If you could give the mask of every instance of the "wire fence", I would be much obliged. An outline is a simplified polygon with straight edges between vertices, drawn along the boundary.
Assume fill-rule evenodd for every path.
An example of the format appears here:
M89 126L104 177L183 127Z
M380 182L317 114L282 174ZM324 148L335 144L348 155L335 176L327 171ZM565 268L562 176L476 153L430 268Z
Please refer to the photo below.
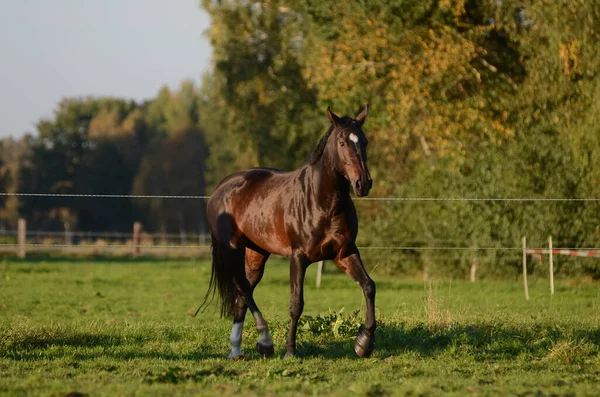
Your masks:
M164 250L205 250L211 247L206 243L210 240L208 234L184 232L174 233L143 233L144 244L135 243L135 233L115 232L92 232L71 230L57 231L32 230L25 232L26 247L37 249L87 249L112 250L135 249ZM394 245L384 246L362 245L358 249L370 251L412 251L422 252L441 251L445 252L444 257L450 252L483 252L522 251L522 247L499 242L500 246L481 247L471 246L472 243L457 239L420 239L403 240L391 240ZM458 197L353 197L357 201L404 202L593 202L600 202L600 198L504 198L500 197L484 198ZM0 192L0 196L55 198L147 199L207 200L211 196L201 195L156 195L45 193ZM559 247L555 249L586 251L599 250L597 247ZM0 249L14 249L20 247L20 243L5 242L0 244ZM18 237L19 230L0 230L0 236ZM530 248L532 250L542 250L548 247ZM598 241L588 243L598 245ZM195 240L198 244L189 244ZM64 243L57 243L61 238ZM176 239L179 244L172 244Z
M44 237L63 236L67 233L74 237L80 237L84 238L91 237L103 238L122 239L132 238L134 233L118 232L103 232L81 231L62 231L54 230L50 231L38 230L33 231L27 231L25 235L35 237ZM181 233L145 233L150 237L164 239L179 239L183 238L188 239L199 239L205 237L205 234L183 232ZM15 236L18 234L18 230L0 230L0 236L4 235L9 236Z
M133 233L114 233L70 232L85 237L98 237L97 241L85 240L75 243L57 243L55 238L43 243L44 237L50 236L57 237L64 236L66 232L49 231L26 232L28 237L35 237L25 244L29 247L50 248L79 248L84 249L88 248L115 249L129 248L158 249L206 249L212 246L208 244L191 244L187 243L173 244L165 244L165 235L159 233L145 234L142 239L146 241L152 241L159 240L158 244L151 243L139 244L133 243ZM486 251L522 251L522 246L493 246L489 247L467 246L427 245L427 243L437 240L422 240L419 245L378 246L360 245L356 247L361 250L383 251L387 250L392 251L469 251L473 252ZM554 250L568 250L591 251L600 250L598 247L558 247ZM14 237L18 235L18 230L5 230L0 232L0 236L9 236ZM13 248L19 247L19 243L0 243L0 247ZM209 241L209 235L198 234L198 240ZM108 239L106 235L123 237L127 241ZM548 247L527 247L531 250L544 250ZM170 234L179 238L178 234ZM193 240L189 238L184 241Z
M188 249L192 248L205 249L212 247L209 245L165 245L143 244L112 244L108 245L90 244L79 244L75 245L71 244L63 244L51 243L47 244L41 243L27 243L27 247L50 248L78 248L87 249L91 248L106 249L138 248L151 249ZM0 247L9 247L14 248L19 247L19 244L13 243L0 243Z
M135 233L115 232L61 231L53 231L35 230L25 232L28 239L27 246L52 247L90 247L123 248L128 247L151 248L206 248L211 246L205 243L211 240L209 234L185 232L177 233L154 233L142 232L142 239L146 241L158 241L159 244L141 244L125 243L133 241ZM512 246L506 242L499 242L500 246L481 247L470 245L465 240L453 239L398 239L390 242L400 243L404 242L409 244L382 246L359 245L358 249L369 250L423 251L509 251L522 250L521 246ZM18 230L14 229L8 230L0 228L0 237L5 236L14 238L18 237ZM557 249L598 250L596 246L574 248L570 246L559 247L554 248ZM56 243L57 240L65 241L79 237L78 242L64 243ZM13 247L19 245L15 243L0 243L0 247ZM164 244L169 241L179 241L179 244ZM198 244L189 244L193 241L198 241ZM448 245L443 243L453 243L457 245ZM530 249L545 249L545 247ZM98 241L91 244L90 241Z
M26 243L27 247L52 248L79 248L83 249L87 248L110 249L134 248L153 249L204 249L211 248L211 245L176 245L132 244L84 244ZM381 250L404 251L470 251L474 252L483 251L522 251L522 247L479 247L475 248L463 247L401 247L383 246L379 247L375 246L356 246L361 250ZM560 247L555 249L556 250L598 251L600 248L584 248ZM4 247L15 248L20 246L16 243L0 243L0 247ZM548 247L540 248L528 248L528 250L538 250L545 251Z
M529 198L505 198L499 197L491 198L447 197L354 197L353 200L358 201L387 201L391 202L432 201L450 202L454 201L459 202L600 202L600 198L537 198L533 197ZM190 199L205 200L210 198L210 196L200 195L146 195L124 194L83 194L61 193L36 193L0 192L0 196L31 197L52 197L75 198L105 198L154 199Z
M386 239L394 245L388 246L362 246L363 249L374 249L378 250L385 249L407 250L420 249L439 249L458 248L466 250L501 250L501 247L476 247L469 245L469 241L462 239L437 239ZM33 241L48 239L59 239L63 240L71 238L82 240L100 239L109 243L115 241L132 240L134 237L134 233L108 231L107 232L55 230L48 231L42 230L27 230L25 235ZM210 235L206 233L200 233L184 231L177 233L143 232L144 238L156 241L179 241L181 245L191 241L210 242ZM590 248L582 247L576 249L597 249L593 247L600 245L600 241L593 240L591 241L579 241L577 245L590 245ZM14 237L18 236L18 230L14 229L0 229L0 237L5 236ZM507 242L497 241L498 244L504 247L512 245L512 242ZM564 249L570 249L575 244L566 244ZM509 250L520 249L519 247L508 247Z

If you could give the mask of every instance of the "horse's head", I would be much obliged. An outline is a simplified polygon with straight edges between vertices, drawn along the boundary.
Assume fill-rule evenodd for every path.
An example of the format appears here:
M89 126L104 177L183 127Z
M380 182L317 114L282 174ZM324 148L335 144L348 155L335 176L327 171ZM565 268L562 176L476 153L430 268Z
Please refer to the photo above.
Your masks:
M363 131L362 126L368 114L369 105L367 104L364 110L354 119L347 116L339 117L332 112L328 106L327 111L328 116L334 128L330 138L332 146L335 143L334 156L334 166L337 172L345 177L350 183L354 191L357 196L367 196L372 186L372 180L367 165L367 146L368 142Z

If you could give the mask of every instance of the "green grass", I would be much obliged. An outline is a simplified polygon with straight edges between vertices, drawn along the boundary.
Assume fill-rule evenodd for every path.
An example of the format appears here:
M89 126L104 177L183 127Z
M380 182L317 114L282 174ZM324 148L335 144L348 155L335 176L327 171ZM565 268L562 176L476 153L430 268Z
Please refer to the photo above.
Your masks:
M352 345L365 311L360 288L345 275L330 268L324 275L322 289L314 288L316 266L309 269L305 291L305 310L298 338L300 359L282 360L287 329L289 292L287 263L273 259L268 263L264 279L256 291L256 300L270 325L276 345L276 357L261 359L254 350L257 336L251 316L247 316L243 345L247 361L228 361L230 320L220 319L215 305L195 318L191 317L205 293L209 277L209 262L186 260L138 260L98 259L17 261L6 259L0 263L0 395L66 395L75 391L92 396L149 395L356 395L373 396L402 395L596 395L600 393L600 334L599 293L598 284L557 282L556 295L550 298L546 280L535 280L530 287L531 301L524 301L521 282L491 282L435 281L426 283L374 275L377 286L377 350L370 359L357 359Z

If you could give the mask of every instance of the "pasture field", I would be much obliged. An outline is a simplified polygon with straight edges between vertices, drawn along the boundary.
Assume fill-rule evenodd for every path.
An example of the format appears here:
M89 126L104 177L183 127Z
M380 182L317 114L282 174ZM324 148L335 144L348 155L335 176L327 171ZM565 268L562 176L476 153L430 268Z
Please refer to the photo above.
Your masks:
M208 283L210 266L207 260L83 259L40 258L27 260L5 259L0 262L0 396L58 396L79 393L92 396L212 395L216 396L279 395L387 396L392 395L600 395L600 296L598 283L557 280L556 296L550 297L546 279L531 280L529 301L524 300L520 281L469 282L445 280L426 282L373 274L377 287L377 348L371 359L358 359L353 352L353 342L364 316L362 294L358 286L328 263L321 289L314 288L316 265L308 270L305 292L305 309L298 337L300 359L282 360L287 329L289 291L287 262L274 258L268 263L264 279L256 291L256 300L271 328L276 345L276 356L265 360L254 351L257 337L250 314L247 318L243 346L247 361L228 361L230 320L220 319L215 304L195 319L192 315L202 299Z

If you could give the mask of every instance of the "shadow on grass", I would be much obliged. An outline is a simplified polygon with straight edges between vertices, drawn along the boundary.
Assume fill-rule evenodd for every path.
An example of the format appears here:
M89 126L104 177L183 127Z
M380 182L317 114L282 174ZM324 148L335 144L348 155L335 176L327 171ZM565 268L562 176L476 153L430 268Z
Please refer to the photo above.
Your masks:
M410 353L423 357L433 357L444 354L456 356L471 357L477 360L489 360L512 359L522 356L533 358L543 358L558 352L564 355L566 361L571 360L569 353L577 354L582 358L599 356L600 350L600 329L565 329L561 326L531 325L520 327L504 327L486 324L429 327L425 324L410 326L399 324L381 324L376 331L376 344L375 357L384 358ZM350 339L341 340L332 337L329 341L321 337L319 342L308 341L299 344L300 357L311 357L359 359L354 352L354 340Z
M54 329L52 330L33 330L33 332L10 332L4 335L0 334L0 356L19 361L32 361L48 359L57 359L65 357L72 357L78 360L85 360L109 357L119 360L144 359L156 359L173 361L180 360L199 360L225 357L223 353L206 346L201 346L197 349L184 352L177 352L156 350L150 351L146 344L150 343L154 344L158 341L166 346L173 342L181 341L185 336L175 332L168 332L168 338L165 332L155 333L120 335L98 332L73 332Z
M111 351L110 349L100 352L96 352L48 351L14 351L3 353L4 357L17 361L29 361L52 360L64 358L71 358L76 361L92 360L99 359L113 359L117 361L126 361L138 359L149 360L172 361L197 361L211 359L221 359L227 357L223 352L209 351L204 350L181 353L154 351L151 352L140 349L135 349L124 351Z
M469 357L476 360L487 361L526 357L536 359L557 357L566 362L574 362L598 356L600 351L600 330L596 328L584 329L569 328L562 325L553 326L532 324L510 327L488 324L429 326L425 324L408 325L395 323L383 323L377 328L375 358L385 358L412 353L425 358L447 355L454 357ZM223 359L228 352L222 345L214 347L205 341L199 341L198 348L174 352L168 347L173 343L187 340L192 336L168 329L157 332L141 330L133 334L121 335L99 332L84 333L55 330L34 330L30 332L0 332L0 355L13 360L28 361L73 357L80 361L108 357L116 360L155 359L170 361L188 360ZM349 332L342 339L327 332L315 336L310 330L299 333L298 355L303 358L358 359L354 351L354 341ZM148 347L149 344L167 347L154 349Z

